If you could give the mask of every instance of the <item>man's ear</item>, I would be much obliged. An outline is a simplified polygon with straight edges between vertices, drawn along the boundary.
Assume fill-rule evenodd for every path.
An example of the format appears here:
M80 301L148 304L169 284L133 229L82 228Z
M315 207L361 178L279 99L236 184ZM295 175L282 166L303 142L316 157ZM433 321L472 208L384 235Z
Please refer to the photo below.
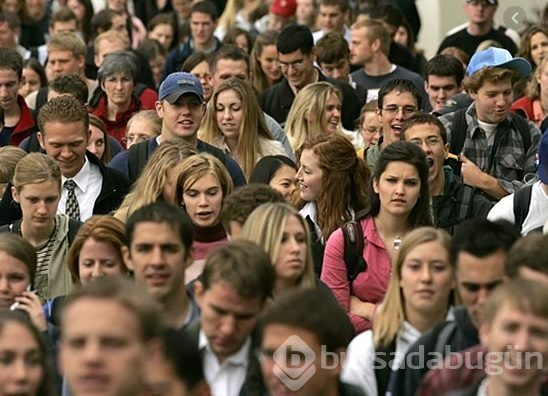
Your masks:
M13 185L11 188L12 198L16 203L20 204L19 195L15 187Z
M163 119L163 105L162 101L159 100L155 102L155 107L157 114L160 119Z
M37 134L37 138L42 149L43 150L45 150L45 147L44 136L42 132L38 131Z
M380 38L376 38L371 44L371 46L374 52L376 52L380 51L381 46L381 42Z
M194 284L194 292L195 300L197 304L201 309L202 307L202 302L205 291L203 284L201 281L197 280Z
M123 260L126 266L129 270L134 271L134 264L131 258L131 255L130 250L127 246L123 246L122 249L122 254Z

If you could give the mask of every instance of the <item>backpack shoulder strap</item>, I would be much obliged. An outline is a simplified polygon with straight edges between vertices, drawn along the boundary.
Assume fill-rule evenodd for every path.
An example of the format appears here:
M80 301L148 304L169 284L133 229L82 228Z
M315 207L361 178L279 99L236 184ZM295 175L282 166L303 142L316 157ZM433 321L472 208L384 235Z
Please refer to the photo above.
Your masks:
M451 133L450 152L458 156L463 150L466 137L467 126L466 121L466 108L455 111L453 124L451 129Z
M36 98L35 109L38 115L38 112L43 105L48 102L47 101L48 92L49 90L47 86L45 87L41 87L38 91Z
M347 277L351 287L353 282L359 274L365 270L367 266L363 258L364 240L363 233L360 222L359 220L354 220L345 223L342 228L344 243L344 260L347 271Z
M459 190L457 194L457 201L459 205L458 216L459 221L462 221L468 218L469 213L471 208L474 194L474 188L468 185L464 185Z
M128 165L128 175L129 179L132 184L136 181L146 163L148 159L148 140L132 145L129 150Z
M440 353L443 357L444 355L446 345L449 345L449 341L456 329L457 325L456 321L449 321L442 328L438 334L435 345L434 352Z
M532 189L533 185L526 185L514 193L513 202L513 210L515 219L514 224L517 231L521 232L523 223L528 215L531 199L532 193Z
M396 336L389 346L383 347L378 348L376 352L375 359L379 359L384 363L380 368L378 363L373 365L376 382L379 395L385 395L390 383L390 380L393 372L390 363L394 354L396 350L396 341L397 337Z
M512 123L519 132L524 144L525 153L527 153L531 145L531 134L529 126L527 120L520 115L516 114L512 116Z
M41 147L39 141L37 137L37 132L35 131L30 134L27 147L27 151L28 153L41 152Z

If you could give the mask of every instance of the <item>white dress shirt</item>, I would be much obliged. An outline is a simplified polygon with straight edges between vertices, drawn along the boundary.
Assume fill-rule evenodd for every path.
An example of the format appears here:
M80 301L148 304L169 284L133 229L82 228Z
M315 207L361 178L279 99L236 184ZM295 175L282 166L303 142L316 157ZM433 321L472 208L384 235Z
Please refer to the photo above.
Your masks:
M103 177L98 166L89 162L88 158L86 156L84 165L81 169L72 179L76 183L75 193L79 205L80 217L80 221L84 222L93 215L93 209L96 201L101 191ZM69 180L64 176L62 176L62 187L61 198L58 207L57 214L65 214L67 195L67 190L63 187L66 180Z
M210 387L212 396L238 396L244 383L249 362L249 357L251 345L251 339L249 336L242 347L234 354L226 358L221 364L211 349L209 342L204 332L200 329L199 338L199 349L202 353L204 374Z

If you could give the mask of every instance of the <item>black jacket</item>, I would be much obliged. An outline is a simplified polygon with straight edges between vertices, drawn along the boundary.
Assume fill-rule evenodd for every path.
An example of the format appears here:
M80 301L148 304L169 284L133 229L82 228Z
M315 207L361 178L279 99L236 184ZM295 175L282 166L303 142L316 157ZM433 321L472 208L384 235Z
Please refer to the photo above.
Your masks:
M259 97L259 101L262 109L276 120L283 127L287 118L289 111L294 100L295 96L286 79L282 80L264 92ZM359 117L362 105L356 92L351 86L340 81L325 76L318 70L319 76L318 81L327 81L338 87L342 94L342 101L341 120L344 128L351 130L355 130L355 122Z
M86 155L90 163L94 164L98 166L103 177L102 185L100 193L95 202L93 210L93 214L108 214L117 209L128 192L130 187L127 177L118 171L107 167L94 155L88 151ZM9 184L0 203L0 225L9 224L22 218L22 214L19 206L13 201L11 193L11 184Z
M414 396L423 378L429 370L428 362L439 357L435 353L442 353L445 358L447 351L456 352L469 348L475 345L479 344L478 332L471 320L465 307L459 307L454 309L454 321L441 323L423 335L411 346L406 354L405 364L401 366L399 370L393 373L392 378L392 382L390 387L393 395L404 396ZM436 350L438 340L444 329L453 326L453 328L447 336L446 348L440 350Z
M256 354L256 350L259 340L255 331L251 336L251 347L249 353L249 359L246 376L244 383L240 391L239 396L258 396L266 394L266 389L262 377L260 363ZM200 320L196 320L183 330L188 334L193 343L192 347L198 350L199 344Z
M471 218L486 218L493 205L493 203L477 190L463 183L461 178L455 174L450 166L444 166L445 184L444 195L432 197L432 206L434 218L434 223L437 228L442 228L452 234L464 220Z

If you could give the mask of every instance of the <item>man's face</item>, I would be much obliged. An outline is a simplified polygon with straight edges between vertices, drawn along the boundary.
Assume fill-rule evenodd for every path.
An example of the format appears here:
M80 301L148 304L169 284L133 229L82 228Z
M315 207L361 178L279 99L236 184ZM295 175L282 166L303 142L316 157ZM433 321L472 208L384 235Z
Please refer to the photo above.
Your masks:
M477 93L470 93L470 95L474 101L477 116L480 121L491 124L498 124L505 120L510 110L510 107L513 102L513 95L512 84L510 80L509 80L496 83L485 82Z
M343 30L345 20L345 16L339 6L327 5L320 5L319 10L319 18L318 23L320 28L326 33L332 32L334 31L338 32L342 32Z
M374 52L373 44L369 38L367 28L361 28L359 29L352 29L351 33L350 54L350 63L354 65L363 65L371 61L373 56Z
M301 50L298 50L291 53L285 54L278 52L278 61L283 75L292 86L299 90L303 88L308 84L312 82L314 77L314 53L308 54L310 55L303 54Z
M457 259L457 270L456 274L458 290L463 304L466 308L471 319L474 325L478 328L482 322L485 308L489 297L493 289L504 281L504 265L507 255L504 251L498 251L490 255L482 258L476 257L469 253L465 252L459 252Z
M378 110L377 113L379 120L383 126L383 135L387 141L392 142L400 140L400 135L404 122L418 112L418 106L417 99L409 92L392 91L384 96L382 109Z
M496 370L501 374L491 376L492 380L499 382L504 387L512 389L517 393L519 389L532 389L544 375L545 370L548 366L548 318L536 315L531 312L526 312L516 307L511 303L507 302L501 306L490 324L485 324L481 326L479 331L481 343L487 347L490 354L499 354L504 357L495 363L494 358L489 360L491 370Z
M18 36L18 32L10 28L9 24L6 22L2 22L0 25L0 48L15 48L16 44L16 37Z
M83 70L85 62L85 56L75 57L74 53L70 51L60 50L53 50L48 52L48 61L47 66L49 73L49 77L53 78L57 77L61 75L66 75L71 73L75 73L80 74Z
M206 291L199 281L196 287L196 298L201 310L200 323L213 352L221 362L235 353L241 348L255 327L257 318L263 307L262 297L241 297L233 287L222 281L215 281Z
M244 81L249 81L249 71L246 62L243 60L219 59L217 63L215 71L212 77L213 90L217 89L220 84L226 80L232 77L238 78Z
M135 314L116 301L88 297L80 299L72 304L64 311L62 319L63 329L60 346L59 360L60 366L74 396L89 395L117 396L124 395L136 395L140 393L144 371L143 366L148 354L148 349L141 338L140 325Z
M101 66L106 56L117 51L123 51L128 49L123 42L117 40L109 41L104 39L99 41L97 46L95 48L95 53L94 60L97 67Z
M487 22L492 22L495 13L498 6L489 4L486 0L475 0L470 2L466 2L463 7L465 12L467 15L470 22L478 24L483 24Z
M405 130L405 140L418 145L424 152L427 158L427 162L429 167L429 183L431 183L439 178L443 173L443 167L444 161L449 151L449 145L443 143L439 129L436 125L428 124L416 124Z
M50 35L53 35L66 32L78 33L79 31L77 21L75 18L74 20L66 21L56 21L50 29Z
M320 63L320 67L326 76L339 80L343 82L348 83L349 79L350 69L350 64L348 59L342 59L335 63Z
M158 115L162 120L162 132L166 132L169 136L168 138L175 138L179 137L186 138L193 138L200 126L203 117L204 105L200 98L193 94L183 94L173 105L165 100L156 102L156 110Z
M334 365L331 356L325 357L329 360L324 363L322 356L322 347L316 335L309 331L301 328L274 323L266 326L263 332L261 347L261 367L264 379L270 395L277 396L289 394L297 394L301 396L313 396L323 394L337 394L338 380L341 370L341 364L337 364L335 368L324 368ZM305 376L307 371L315 367L315 372L296 393L291 392L278 375L286 373L284 369L289 367L296 369L291 353L286 353L287 363L281 368L273 358L275 350L285 346L286 350L301 351L301 348L311 350L316 356L310 355L307 359L299 354L299 364L311 362L309 366L302 367ZM298 336L306 345L300 344L288 345L287 341L292 336ZM340 363L342 354L338 354Z
M85 128L83 121L74 122L47 121L44 125L44 130L38 133L38 137L41 146L49 156L53 157L58 163L64 177L70 178L76 175L81 169L85 162L86 149L88 145L89 137L89 130Z
M8 111L14 109L15 106L17 106L17 101L18 93L20 86L20 81L15 70L9 69L0 69L0 105L4 111Z
M443 108L447 100L448 99L459 92L460 88L456 82L456 77L452 76L445 76L429 75L425 84L425 89L428 94L430 103L433 111L437 111Z
M194 42L199 46L210 45L217 23L213 20L209 14L198 12L191 13L190 22L191 35Z
M185 249L178 233L167 223L143 222L136 225L129 248L124 248L124 260L128 268L134 271L135 279L145 285L152 296L162 303L179 295L181 290L185 288L184 272L189 263L190 255Z

